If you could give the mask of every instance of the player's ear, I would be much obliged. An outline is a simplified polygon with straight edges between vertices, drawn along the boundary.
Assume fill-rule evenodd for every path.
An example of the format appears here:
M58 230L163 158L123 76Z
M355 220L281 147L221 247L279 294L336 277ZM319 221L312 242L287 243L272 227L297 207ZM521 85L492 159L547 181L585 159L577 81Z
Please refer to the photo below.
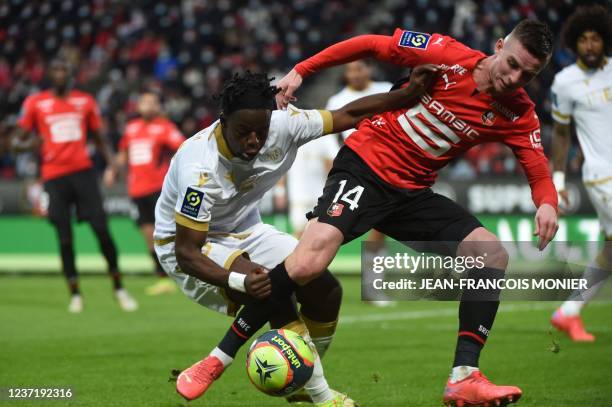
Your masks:
M496 42L495 47L495 53L499 53L503 48L505 43L505 41L503 38L499 38Z

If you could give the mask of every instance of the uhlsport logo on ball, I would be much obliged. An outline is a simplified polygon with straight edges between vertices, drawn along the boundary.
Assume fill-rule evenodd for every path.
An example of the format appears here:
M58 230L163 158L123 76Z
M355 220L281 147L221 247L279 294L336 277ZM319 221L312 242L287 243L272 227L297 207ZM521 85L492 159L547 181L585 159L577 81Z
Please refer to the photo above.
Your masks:
M269 395L276 396L286 396L302 388L312 375L314 364L314 355L310 348L303 338L293 331L280 329L268 331L255 340L249 349L246 365L248 377L257 389Z

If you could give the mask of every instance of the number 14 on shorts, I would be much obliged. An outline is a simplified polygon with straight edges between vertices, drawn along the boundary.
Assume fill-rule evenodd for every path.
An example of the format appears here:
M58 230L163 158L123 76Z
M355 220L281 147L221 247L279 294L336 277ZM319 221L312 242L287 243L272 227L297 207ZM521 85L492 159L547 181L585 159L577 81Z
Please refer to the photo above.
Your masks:
M341 215L345 205L338 201L342 201L348 204L351 211L353 211L358 208L358 203L361 197L364 190L363 186L358 185L343 194L347 181L348 180L344 179L339 182L339 188L330 206L327 211L327 214L332 217L336 217Z

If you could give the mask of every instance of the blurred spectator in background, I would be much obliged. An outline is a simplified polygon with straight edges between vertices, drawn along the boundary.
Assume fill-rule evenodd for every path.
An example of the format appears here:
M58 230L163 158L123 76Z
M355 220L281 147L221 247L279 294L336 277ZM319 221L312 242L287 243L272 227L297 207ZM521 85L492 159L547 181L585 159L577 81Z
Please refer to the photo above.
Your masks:
M32 94L26 98L15 134L14 149L39 152L41 164L41 175L49 199L48 218L56 230L61 253L62 269L69 286L71 297L69 311L75 313L81 312L83 307L75 261L71 220L74 207L79 221L86 220L90 223L108 265L108 271L113 280L115 296L123 310L132 311L137 310L137 304L122 286L121 277L118 267L116 248L109 230L96 175L86 145L87 133L89 129L98 151L110 162L110 150L100 132L102 122L96 102L89 94L71 88L71 67L64 57L53 60L50 65L49 74L52 89Z
M176 291L176 285L168 279L155 254L153 244L153 234L155 219L155 206L160 194L166 173L169 167L171 157L185 139L181 133L173 123L162 115L160 101L156 93L148 91L141 94L137 103L137 107L140 117L130 120L127 124L122 138L119 143L119 151L104 173L104 182L107 187L112 186L119 171L128 165L128 194L137 208L138 215L136 221L144 238L155 265L155 271L160 279L146 290L149 295L156 295Z

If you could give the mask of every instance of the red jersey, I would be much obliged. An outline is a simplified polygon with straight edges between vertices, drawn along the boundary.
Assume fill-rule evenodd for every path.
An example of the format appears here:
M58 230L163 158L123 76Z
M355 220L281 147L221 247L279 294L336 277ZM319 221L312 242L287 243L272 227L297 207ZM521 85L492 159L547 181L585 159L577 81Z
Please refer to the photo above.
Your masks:
M131 197L136 198L148 195L161 190L165 175L169 167L170 159L170 154L177 150L184 140L183 136L173 123L166 118L158 117L148 122L141 118L130 120L126 126L124 134L119 144L119 151L127 151L128 159L128 192Z
M435 182L438 170L475 145L488 142L502 142L511 148L525 171L532 190L532 197L537 207L546 202L557 207L557 195L551 179L548 165L540 139L540 126L533 103L523 89L496 99L484 92L478 92L472 76L475 65L487 55L470 48L448 36L413 32L397 29L393 37L365 36L337 44L296 66L296 70L304 76L317 69L353 58L373 55L384 61L409 66L431 63L441 65L441 73L415 106L375 116L360 123L357 130L344 142L366 162L377 175L390 184L400 188L420 189L429 187Z
M55 95L52 91L48 90L31 95L24 101L21 116L18 122L19 126L26 131L37 131L43 140L41 151L41 176L44 181L63 176L93 167L87 149L87 129L98 131L101 127L101 117L96 102L90 94L76 90L70 90L67 96L62 98Z

